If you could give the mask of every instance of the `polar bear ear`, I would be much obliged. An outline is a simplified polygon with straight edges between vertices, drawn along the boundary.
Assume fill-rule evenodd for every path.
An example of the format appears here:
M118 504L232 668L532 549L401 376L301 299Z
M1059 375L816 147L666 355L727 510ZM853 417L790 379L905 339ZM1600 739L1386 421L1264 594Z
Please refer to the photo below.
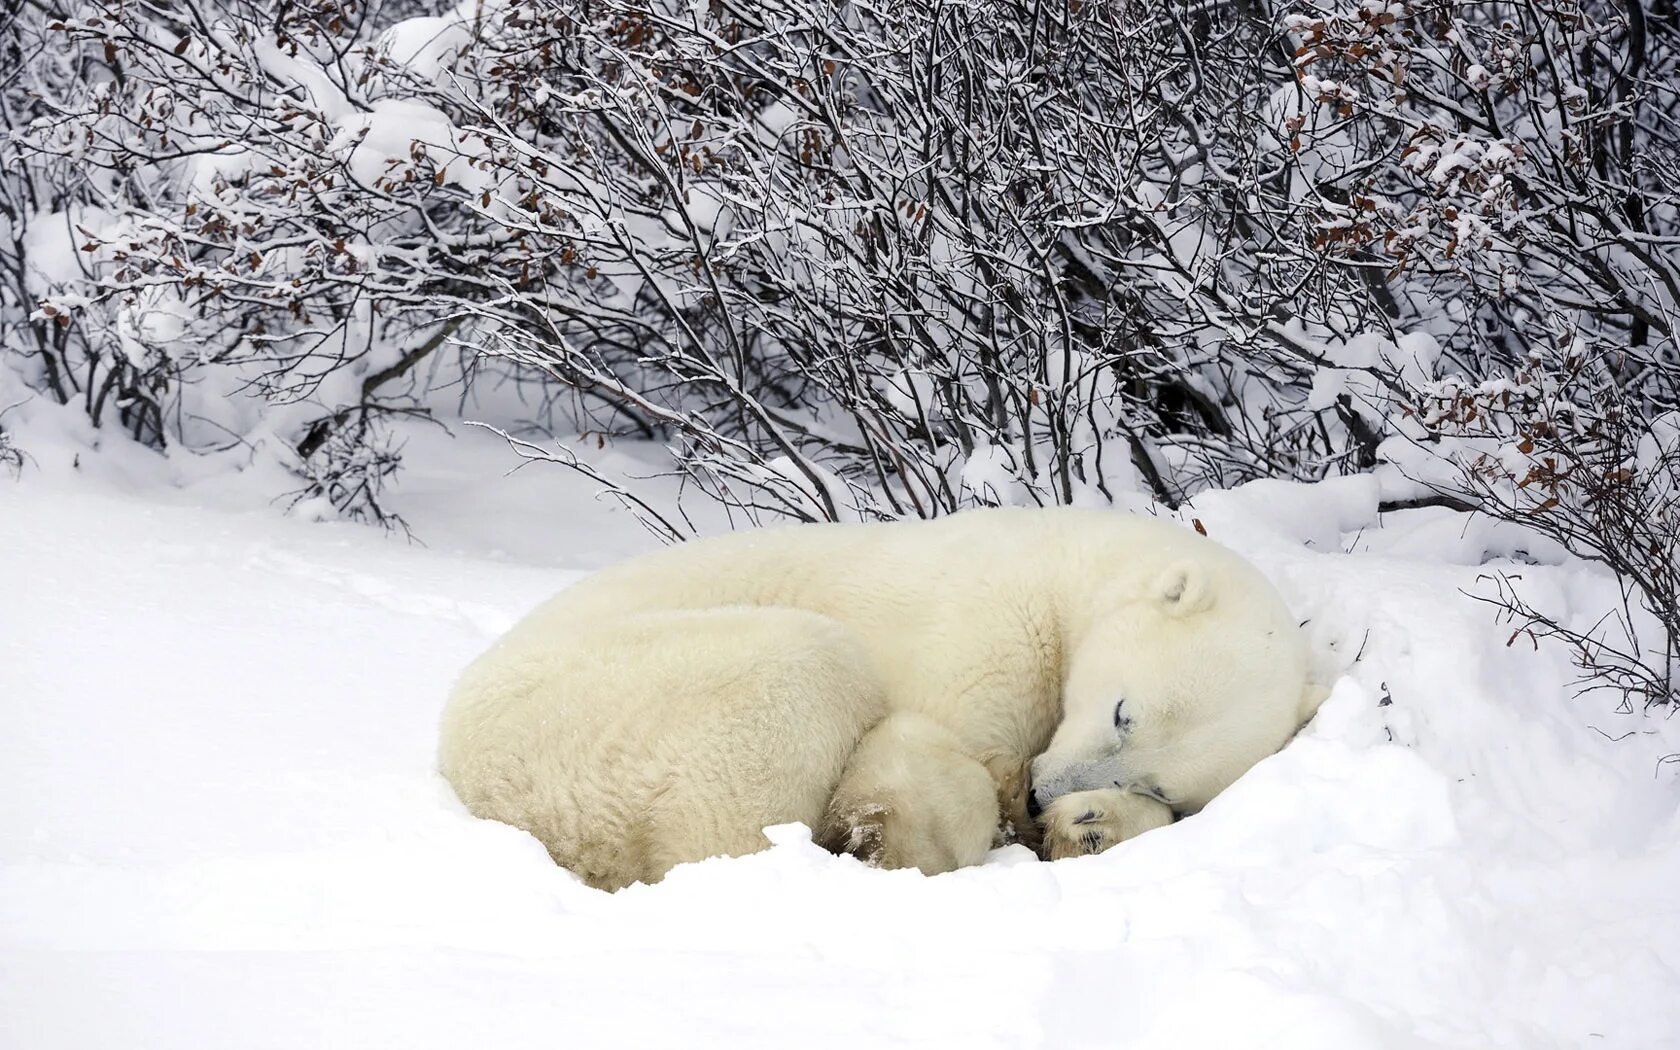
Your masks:
M1194 562L1186 560L1173 563L1156 580L1153 586L1152 596L1164 612L1173 617L1184 617L1207 610L1214 604L1215 595L1205 568Z

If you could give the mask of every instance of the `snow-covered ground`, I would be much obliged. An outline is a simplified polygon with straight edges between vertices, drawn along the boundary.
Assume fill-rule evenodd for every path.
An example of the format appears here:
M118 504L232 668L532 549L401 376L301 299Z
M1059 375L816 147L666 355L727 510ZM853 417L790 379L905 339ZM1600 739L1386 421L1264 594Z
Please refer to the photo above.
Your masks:
M1444 510L1376 516L1374 487L1360 479L1305 488L1266 483L1199 499L1193 512L1212 535L1257 559L1295 604L1340 684L1312 726L1199 815L1097 857L1048 865L1012 848L982 867L935 878L877 871L819 851L794 827L761 855L682 867L661 884L607 895L582 887L522 832L468 817L433 770L434 725L451 674L526 608L583 572L652 543L626 515L591 501L582 481L542 466L497 479L490 444L421 437L396 500L424 546L356 526L281 518L259 481L222 477L170 488L120 456L74 471L40 451L22 482L0 481L0 1041L5 1048L732 1047L923 1046L1413 1048L1665 1047L1680 1044L1680 847L1679 720L1615 713L1609 698L1572 698L1562 655L1534 648L1460 593L1491 568L1517 569L1538 598L1595 619L1613 593L1603 577Z

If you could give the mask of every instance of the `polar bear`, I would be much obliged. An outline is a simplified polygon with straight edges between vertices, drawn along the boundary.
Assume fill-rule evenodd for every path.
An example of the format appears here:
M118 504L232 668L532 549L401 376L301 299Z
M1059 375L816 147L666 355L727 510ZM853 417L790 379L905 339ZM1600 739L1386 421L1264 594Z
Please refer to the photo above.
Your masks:
M655 882L678 863L763 849L765 826L803 821L824 845L880 865L936 873L979 862L998 841L1035 839L1041 816L1044 852L1054 858L1098 851L1200 807L1290 736L1315 706L1303 637L1280 596L1255 568L1217 543L1174 523L1110 512L1057 508L972 510L934 521L809 525L745 532L673 546L590 576L530 613L464 671L449 696L441 724L440 769L471 812L531 831L559 864L601 889Z

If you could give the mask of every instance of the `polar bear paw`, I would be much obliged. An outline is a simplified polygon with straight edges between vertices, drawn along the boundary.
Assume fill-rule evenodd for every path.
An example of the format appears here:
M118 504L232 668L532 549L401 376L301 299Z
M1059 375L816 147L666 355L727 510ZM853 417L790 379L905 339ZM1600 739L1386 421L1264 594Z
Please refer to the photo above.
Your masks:
M1169 807L1154 799L1119 789L1111 788L1070 793L1053 801L1042 814L1043 836L1042 856L1049 860L1096 854L1147 831L1173 823L1173 814Z
M871 866L882 867L887 856L885 826L888 815L888 808L879 804L866 804L847 807L832 806L816 837L817 844L833 853L852 856Z

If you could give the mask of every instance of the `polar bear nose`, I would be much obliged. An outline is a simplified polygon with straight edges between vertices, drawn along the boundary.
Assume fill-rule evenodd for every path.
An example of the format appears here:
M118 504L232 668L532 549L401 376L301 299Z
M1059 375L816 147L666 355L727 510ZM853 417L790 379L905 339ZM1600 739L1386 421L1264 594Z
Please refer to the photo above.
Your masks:
M1035 788L1027 792L1026 799L1026 810L1029 817L1036 820L1042 812L1043 806L1039 793Z

